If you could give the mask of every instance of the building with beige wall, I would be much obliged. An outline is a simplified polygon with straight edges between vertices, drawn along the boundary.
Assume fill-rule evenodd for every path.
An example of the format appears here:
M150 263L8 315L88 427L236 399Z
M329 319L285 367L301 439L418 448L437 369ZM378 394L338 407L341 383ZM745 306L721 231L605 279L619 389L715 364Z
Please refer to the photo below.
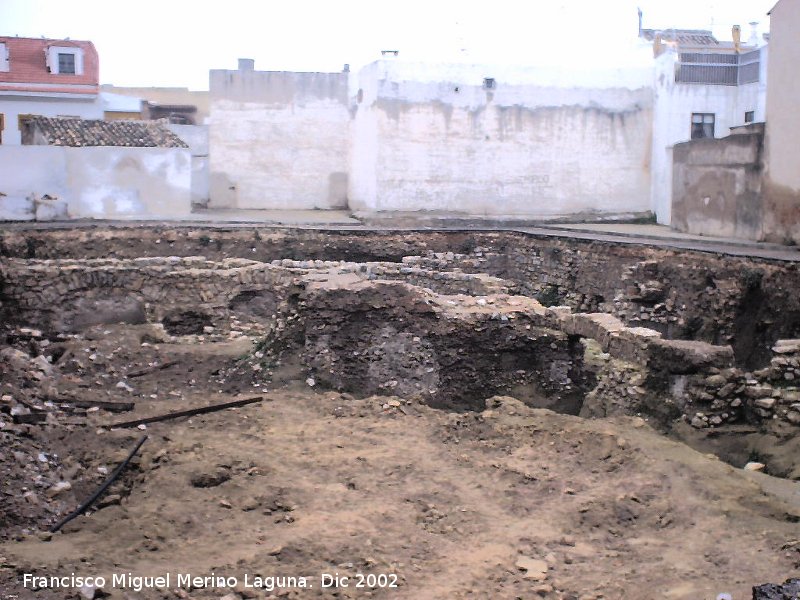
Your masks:
M193 120L192 124L199 125L206 124L209 116L209 91L196 91L180 87L124 87L105 84L100 86L100 91L142 99L155 106L174 107L193 107L197 108L192 112ZM162 111L153 116L160 119L165 116Z

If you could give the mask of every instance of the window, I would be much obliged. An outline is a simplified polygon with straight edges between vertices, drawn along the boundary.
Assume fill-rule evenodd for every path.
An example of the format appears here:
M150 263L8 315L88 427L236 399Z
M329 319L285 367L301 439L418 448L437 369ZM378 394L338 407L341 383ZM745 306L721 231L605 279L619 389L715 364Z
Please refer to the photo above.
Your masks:
M691 122L691 139L714 138L715 124L715 114L711 113L692 113Z
M10 65L8 49L5 43L0 43L0 72L8 72L10 69Z
M82 49L74 46L51 46L47 48L46 57L46 65L50 73L57 74L84 75L84 54Z
M58 53L58 74L76 74L75 61L75 55L71 53Z
M745 114L744 119L745 123L750 123L754 122L754 111L746 111Z
M484 78L483 83L483 88L488 90L489 89L495 89L496 85L495 79L493 78Z

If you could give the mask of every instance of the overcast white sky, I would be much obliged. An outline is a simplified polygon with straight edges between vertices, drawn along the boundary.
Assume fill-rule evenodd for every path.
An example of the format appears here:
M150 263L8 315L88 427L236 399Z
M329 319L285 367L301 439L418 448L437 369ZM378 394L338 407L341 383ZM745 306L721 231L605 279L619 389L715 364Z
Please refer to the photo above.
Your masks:
M769 30L767 13L778 0L484 0L477 2L469 0L231 0L168 0L125 3L102 0L0 0L0 35L84 39L94 41L100 55L101 83L135 86L178 86L207 90L209 68L235 68L239 57L255 58L258 70L339 71L346 62L354 69L377 58L381 49L399 49L401 58L430 61L460 60L483 63L549 65L599 65L619 61L635 41L637 30L637 5L644 11L644 28L712 28L719 39L729 39L732 24L741 24L745 41L749 36L749 21L759 21L761 33Z

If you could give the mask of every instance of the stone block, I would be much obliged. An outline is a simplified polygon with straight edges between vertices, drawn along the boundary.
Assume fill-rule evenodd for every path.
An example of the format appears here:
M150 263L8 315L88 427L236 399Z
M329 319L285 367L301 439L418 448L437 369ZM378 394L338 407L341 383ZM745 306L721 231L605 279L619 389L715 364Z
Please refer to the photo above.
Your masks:
M734 354L731 346L719 346L699 341L675 340L668 340L653 338L648 345L648 366L657 371L680 374L688 374L701 372L709 367L726 368L733 366L734 360Z
M800 339L782 339L776 341L775 346L773 346L772 351L778 354L788 354L800 352Z

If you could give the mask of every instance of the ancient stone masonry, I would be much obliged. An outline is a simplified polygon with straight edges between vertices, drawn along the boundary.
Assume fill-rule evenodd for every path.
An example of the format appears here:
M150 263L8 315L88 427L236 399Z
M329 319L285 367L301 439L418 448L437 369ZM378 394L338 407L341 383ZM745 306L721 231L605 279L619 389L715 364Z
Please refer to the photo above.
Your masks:
M209 322L224 327L222 318L231 304L235 305L243 297L267 290L273 291L291 283L291 274L264 264L243 259L229 259L216 263L200 257L177 258L179 257L125 260L104 259L49 261L31 261L9 260L0 268L0 275L4 283L5 310L13 314L15 320L58 331L68 331L99 323L159 321L183 313L203 314Z
M754 372L747 372L732 366L725 368L720 363L701 372L685 375L676 375L670 379L671 394L683 413L689 417L693 427L700 428L715 427L727 422L754 421L780 419L796 425L800 422L800 389L796 386L794 379L800 359L800 343L796 340L779 340L773 349L775 356L768 367Z
M301 261L286 259L273 261L272 265L306 271L322 269L328 271L332 269L339 273L357 273L370 280L380 279L387 280L402 280L414 285L427 288L438 293L468 293L472 295L485 295L495 293L508 293L517 288L511 282L482 273L463 273L459 271L438 270L434 268L424 268L419 265L418 257L404 257L402 263L330 261L315 260L311 261Z
M5 288L6 301L16 320L59 330L85 327L93 322L115 322L119 320L159 321L182 310L205 314L208 321L223 327L229 311L254 309L260 301L262 316L269 317L274 311L274 306L285 294L283 290L294 280L353 275L357 279L405 279L412 283L442 292L463 292L475 294L505 293L513 286L502 280L482 274L442 273L390 263L348 263L341 261L294 261L286 259L269 264L243 259L225 259L217 263L201 257L168 257L126 260L108 259L31 261L11 259L0 265L0 272Z
M679 418L701 430L740 422L800 424L800 400L793 382L799 376L796 344L780 340L797 336L800 320L798 271L793 264L640 247L529 236L506 232L466 234L462 232L391 233L218 229L123 228L117 230L9 231L2 234L2 313L6 320L51 331L76 331L97 323L161 323L171 335L201 334L209 327L224 335L232 323L248 321L268 332L256 362L264 363L258 377L268 376L277 362L297 360L306 378L335 389L418 396L435 405L469 409L494 393L513 394L532 404L585 415L648 414L665 426Z
M800 300L794 292L800 284L796 265L719 256L702 253L682 253L661 249L642 249L637 257L634 247L550 240L541 244L526 239L512 250L500 247L491 252L480 251L480 256L457 256L449 263L467 272L480 269L518 283L521 293L535 297L547 305L563 304L581 312L601 311L613 314L629 325L641 325L661 332L668 338L701 340L716 344L732 344L738 361L754 369L769 361L769 348L778 338L792 335L799 329ZM773 318L780 312L782 319ZM442 269L446 262L438 261Z
M26 258L67 258L165 256L206 256L210 261L233 256L265 262L281 259L403 263L406 267L418 267L441 273L486 274L506 280L519 294L536 297L545 305L567 305L579 312L601 311L614 314L629 325L639 324L662 332L667 338L692 339L733 345L738 361L756 369L768 363L773 342L800 334L800 296L793 291L800 288L800 276L796 264L700 252L530 235L514 232L443 232L295 231L241 227L236 229L168 228L56 231L7 231L0 234L0 255Z

